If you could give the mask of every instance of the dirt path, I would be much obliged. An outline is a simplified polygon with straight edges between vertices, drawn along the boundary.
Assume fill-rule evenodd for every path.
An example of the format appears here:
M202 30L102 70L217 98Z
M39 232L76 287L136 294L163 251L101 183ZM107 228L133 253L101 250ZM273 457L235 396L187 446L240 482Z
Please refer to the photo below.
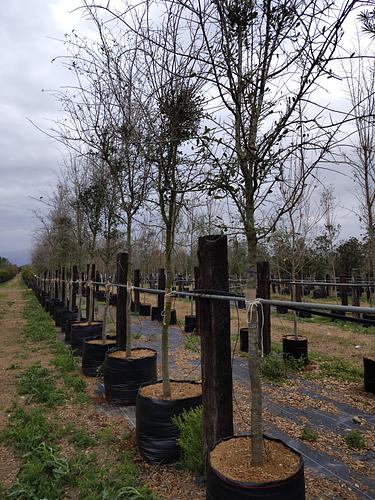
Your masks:
M0 410L0 432L5 426L8 417L8 413L12 406L16 392L16 381L20 368L27 366L31 363L30 358L33 353L25 353L22 347L21 331L25 323L23 316L23 310L24 306L23 291L21 287L20 278L16 277L4 285L0 289L0 336L1 340L0 349L0 373L1 387ZM19 465L18 461L11 451L2 444L0 444L0 480L6 485L11 484L15 477Z

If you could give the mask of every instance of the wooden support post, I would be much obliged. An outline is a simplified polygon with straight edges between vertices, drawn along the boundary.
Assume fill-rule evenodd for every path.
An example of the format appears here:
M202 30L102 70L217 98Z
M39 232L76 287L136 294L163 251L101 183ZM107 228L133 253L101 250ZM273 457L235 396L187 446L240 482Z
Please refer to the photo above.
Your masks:
M139 290L134 290L134 308L135 312L139 312L140 308L140 294ZM140 270L135 268L134 272L133 283L134 287L140 287Z
M61 300L63 304L64 305L65 305L66 297L66 285L65 280L66 276L66 272L65 268L62 268L61 271Z
M201 357L203 404L203 443L205 460L207 465L208 454L218 440L222 438L233 434L232 374L231 359L230 316L230 302L228 301L198 298L198 332L201 337ZM200 288L228 292L229 288L227 243L227 236L212 235L198 238L198 256L200 275Z
M70 310L72 310L73 311L77 305L76 303L76 299L78 290L78 283L77 283L79 275L78 273L78 269L77 265L73 265L72 278L73 282L72 299L72 304L70 304Z
M270 299L270 271L269 262L263 261L257 263L257 297L259 298ZM269 354L271 351L271 310L269 304L262 304L263 315L263 320L262 317L262 313L259 311L259 319L258 323L259 331L259 337L261 334L261 328L263 323L263 350L264 354Z
M198 266L194 267L194 287L195 289L199 289L200 287L200 271ZM194 299L195 303L195 313L197 319L198 317L198 313L199 301L196 299Z
M128 270L128 253L124 253L117 254L117 262L116 283L125 285L126 286L118 287L117 292L116 322L116 327L117 345L120 350L125 351L126 349L127 321L127 287L126 289Z
M43 274L44 281L43 284L43 292L47 293L47 280L46 282L48 275L48 271L45 270Z
M166 284L166 280L165 269L163 268L159 268L158 271L158 281L157 288L160 290L165 290ZM160 314L164 309L164 294L158 294L157 297L157 306Z
M90 303L90 290L88 286L87 287L87 283L90 278L90 264L87 264L86 271L86 285L85 289L86 307L86 317L87 321L90 321L91 314Z
M59 272L58 270L55 270L55 275L54 292L54 298L57 299L59 298L59 288L58 284Z

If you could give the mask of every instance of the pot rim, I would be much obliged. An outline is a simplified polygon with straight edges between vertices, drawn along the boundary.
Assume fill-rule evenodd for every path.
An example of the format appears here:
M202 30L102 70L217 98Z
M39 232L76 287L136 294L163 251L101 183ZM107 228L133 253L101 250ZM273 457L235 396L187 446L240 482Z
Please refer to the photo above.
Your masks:
M303 335L297 335L297 340L294 335L295 334L287 334L282 336L283 340L284 338L290 340L299 341L308 340L308 337Z
M256 488L267 487L267 488L274 487L278 487L282 482L293 479L298 476L301 470L304 470L304 462L303 457L300 452L297 451L287 444L281 439L270 436L266 434L263 434L263 439L267 439L271 441L275 441L281 443L299 457L299 462L297 471L283 479L279 479L271 481L257 482L250 482L240 481L229 478L221 473L216 469L212 466L211 461L210 452L208 455L208 460L209 468L222 480L235 486L246 488L251 488L258 487ZM215 449L217 445L224 441L245 437L251 438L251 435L246 433L239 435L234 435L223 438L216 442L212 450L211 451Z
M148 382L141 384L138 391L137 397L143 398L143 399L151 401L155 401L167 403L173 403L177 401L183 401L196 398L202 396L202 394L195 396L191 396L183 398L173 399L160 399L153 397L146 396L141 394L141 389L144 387L159 384L164 380L160 379L155 382L150 383ZM198 385L202 387L202 382L195 381L191 380L180 380L170 379L170 382L177 383L186 383L194 385Z

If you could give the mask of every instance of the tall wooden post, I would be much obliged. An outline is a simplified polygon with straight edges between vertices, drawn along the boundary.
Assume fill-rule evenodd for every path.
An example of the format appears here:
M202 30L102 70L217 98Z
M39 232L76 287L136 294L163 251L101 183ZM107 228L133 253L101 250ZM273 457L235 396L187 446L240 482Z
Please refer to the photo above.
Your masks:
M76 300L78 289L78 279L79 275L78 273L78 269L77 265L73 265L72 278L73 282L72 295L72 304L70 304L70 310L74 311L75 308L77 304L76 305Z
M195 289L199 289L200 287L200 274L199 267L197 266L195 267L194 268L194 287ZM195 299L195 311L196 319L198 316L199 301L196 299Z
M128 253L123 253L117 254L117 264L116 281L117 283L125 286L118 287L117 294L116 321L116 327L117 345L120 350L125 351L126 349L127 323L127 286L126 288L128 269Z
M165 290L166 284L166 280L165 269L163 268L159 268L158 271L158 281L157 288L160 290ZM158 294L157 299L157 306L160 314L163 311L164 307L164 294Z
M201 357L203 404L203 436L204 454L206 462L210 451L219 439L233 434L232 374L231 359L230 318L230 301L222 300L198 298L198 332L201 337ZM227 243L227 236L211 235L198 238L198 256L200 275L200 288L228 292L229 288Z
M86 306L86 317L87 321L90 321L91 316L90 297L90 290L88 286L87 285L88 280L89 282L90 276L90 264L87 264L86 271L86 286L85 290Z
M54 298L57 299L59 298L59 288L58 284L59 272L58 270L55 270L55 275L54 292Z
M263 325L263 335L262 339L263 349L264 354L269 354L271 351L271 312L269 304L263 304L262 307L263 315L263 319L260 311L259 315L259 319L258 323L259 331L259 337L262 334L261 329ZM257 297L259 298L270 299L270 270L269 263L265 261L257 262Z
M61 300L64 306L66 302L66 285L65 280L66 276L66 272L65 268L62 268L61 271Z
M139 312L140 308L140 294L139 290L134 290L134 308L135 312ZM134 287L140 287L140 272L139 268L134 270L134 274L133 281Z
M43 284L43 292L47 293L47 285L48 271L45 270L43 274L44 281Z

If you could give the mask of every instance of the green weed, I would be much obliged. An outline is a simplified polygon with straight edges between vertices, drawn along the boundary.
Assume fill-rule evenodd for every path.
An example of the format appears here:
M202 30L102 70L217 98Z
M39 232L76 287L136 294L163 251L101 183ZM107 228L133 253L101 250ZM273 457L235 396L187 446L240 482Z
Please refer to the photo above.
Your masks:
M184 337L184 342L185 348L190 350L194 352L200 352L201 348L200 341L200 337L197 335L193 334L189 334Z
M316 442L318 439L318 433L313 429L307 426L306 426L302 429L301 438L303 440L309 442Z
M75 445L76 447L85 449L94 446L96 442L96 440L88 434L84 428L80 428L75 430L74 430L70 437L69 436L69 441Z
M180 461L183 466L195 472L202 473L204 468L203 457L203 419L202 414L203 408L201 406L184 412L177 416L173 417L173 422L180 431L180 435L178 439L178 443L181 450L181 457Z
M360 431L356 430L351 430L346 434L344 438L347 445L352 448L359 449L364 448L366 445L365 439L363 435Z
M27 396L26 401L28 403L34 401L52 406L62 403L65 398L63 391L56 389L53 375L52 375L48 369L44 368L39 364L34 364L25 371L19 378L17 382L17 387L19 393Z

